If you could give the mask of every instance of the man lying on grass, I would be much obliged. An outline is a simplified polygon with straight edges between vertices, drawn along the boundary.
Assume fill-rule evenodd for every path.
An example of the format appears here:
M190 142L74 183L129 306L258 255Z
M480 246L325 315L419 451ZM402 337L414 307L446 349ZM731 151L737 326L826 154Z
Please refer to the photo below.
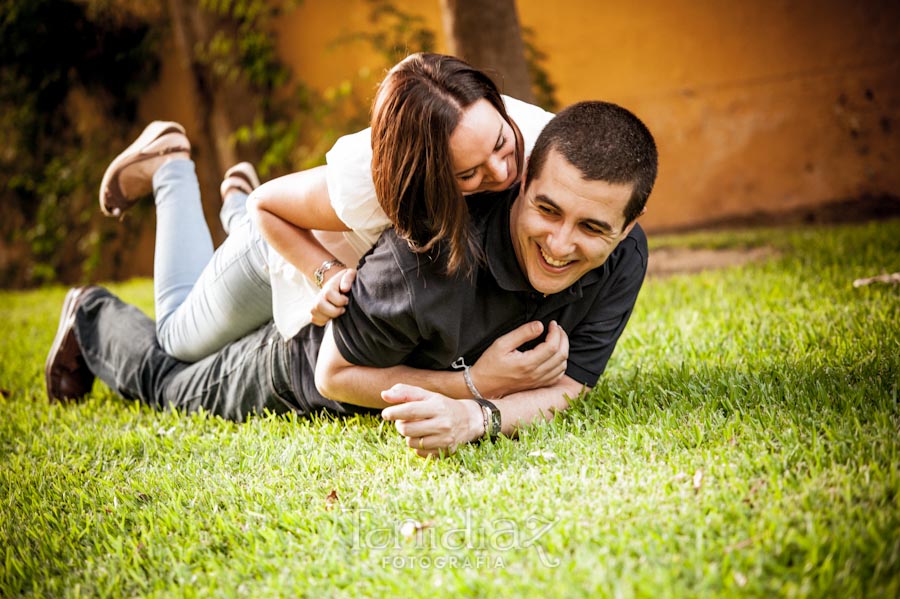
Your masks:
M188 365L165 354L156 342L154 322L101 287L70 290L44 372L50 399L76 398L89 393L95 375L116 392L158 408L202 409L225 418L243 420L248 414L327 411L341 415L380 410L420 456L452 453L460 443L515 433L516 429L568 407L568 401L596 384L632 311L646 271L648 244L635 219L642 214L657 173L657 155L653 138L641 121L622 107L600 102L583 102L563 110L545 128L536 143L521 184L491 198L470 196L469 207L478 247L473 250L472 273L447 277L440 249L429 254L413 253L405 242L389 229L361 263L345 313L326 327L307 326L294 338L285 342L271 323L198 362ZM472 364L487 351L525 352L548 343L560 357L553 385L499 395L517 387L514 380L495 388L479 387L465 364ZM451 397L431 389L458 389Z

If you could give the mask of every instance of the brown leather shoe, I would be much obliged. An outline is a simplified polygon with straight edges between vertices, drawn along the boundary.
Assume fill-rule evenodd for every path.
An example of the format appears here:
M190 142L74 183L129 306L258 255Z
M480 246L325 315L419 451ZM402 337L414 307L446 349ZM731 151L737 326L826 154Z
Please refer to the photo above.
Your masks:
M65 297L57 333L46 360L45 367L45 382L48 396L51 401L60 401L68 399L80 399L91 391L95 377L88 368L83 358L80 347L74 333L75 312L89 287L71 289Z
M250 162L241 162L232 166L226 171L222 182L220 186L220 192L223 202L226 200L226 196L232 191L239 191L245 194L249 195L260 183L258 176L254 167Z
M191 148L183 127L177 122L155 121L147 126L138 138L112 161L105 171L100 187L99 200L101 211L108 216L119 216L131 207L140 198L152 193L152 177L155 172L166 160L167 155L178 153L190 153Z

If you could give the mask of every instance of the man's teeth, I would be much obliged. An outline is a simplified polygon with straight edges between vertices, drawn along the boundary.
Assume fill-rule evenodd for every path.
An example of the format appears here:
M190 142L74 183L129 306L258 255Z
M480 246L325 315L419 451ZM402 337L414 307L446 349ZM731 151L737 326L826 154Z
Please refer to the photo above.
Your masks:
M543 258L546 262L552 266L557 267L561 267L565 266L571 262L569 261L559 261L552 258L545 253L543 249L541 249L541 254Z

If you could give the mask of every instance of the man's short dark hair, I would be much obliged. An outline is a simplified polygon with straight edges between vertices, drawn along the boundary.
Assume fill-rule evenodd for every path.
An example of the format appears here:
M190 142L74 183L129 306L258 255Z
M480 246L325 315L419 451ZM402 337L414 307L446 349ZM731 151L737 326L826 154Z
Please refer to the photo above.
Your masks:
M655 142L649 130L633 113L615 104L597 101L575 103L566 108L547 124L538 138L532 151L527 170L526 190L531 181L539 177L550 150L555 149L588 180L599 180L615 184L634 184L634 190L624 213L626 225L636 219L644 209L657 175L658 157Z

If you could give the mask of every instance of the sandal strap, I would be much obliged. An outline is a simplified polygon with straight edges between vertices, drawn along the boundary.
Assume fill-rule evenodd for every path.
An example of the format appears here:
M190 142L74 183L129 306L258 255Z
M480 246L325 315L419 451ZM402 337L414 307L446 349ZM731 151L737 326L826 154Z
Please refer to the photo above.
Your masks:
M248 195L254 190L251 184L246 178L233 174L224 180L221 186L221 194L224 196L232 190L236 190Z

